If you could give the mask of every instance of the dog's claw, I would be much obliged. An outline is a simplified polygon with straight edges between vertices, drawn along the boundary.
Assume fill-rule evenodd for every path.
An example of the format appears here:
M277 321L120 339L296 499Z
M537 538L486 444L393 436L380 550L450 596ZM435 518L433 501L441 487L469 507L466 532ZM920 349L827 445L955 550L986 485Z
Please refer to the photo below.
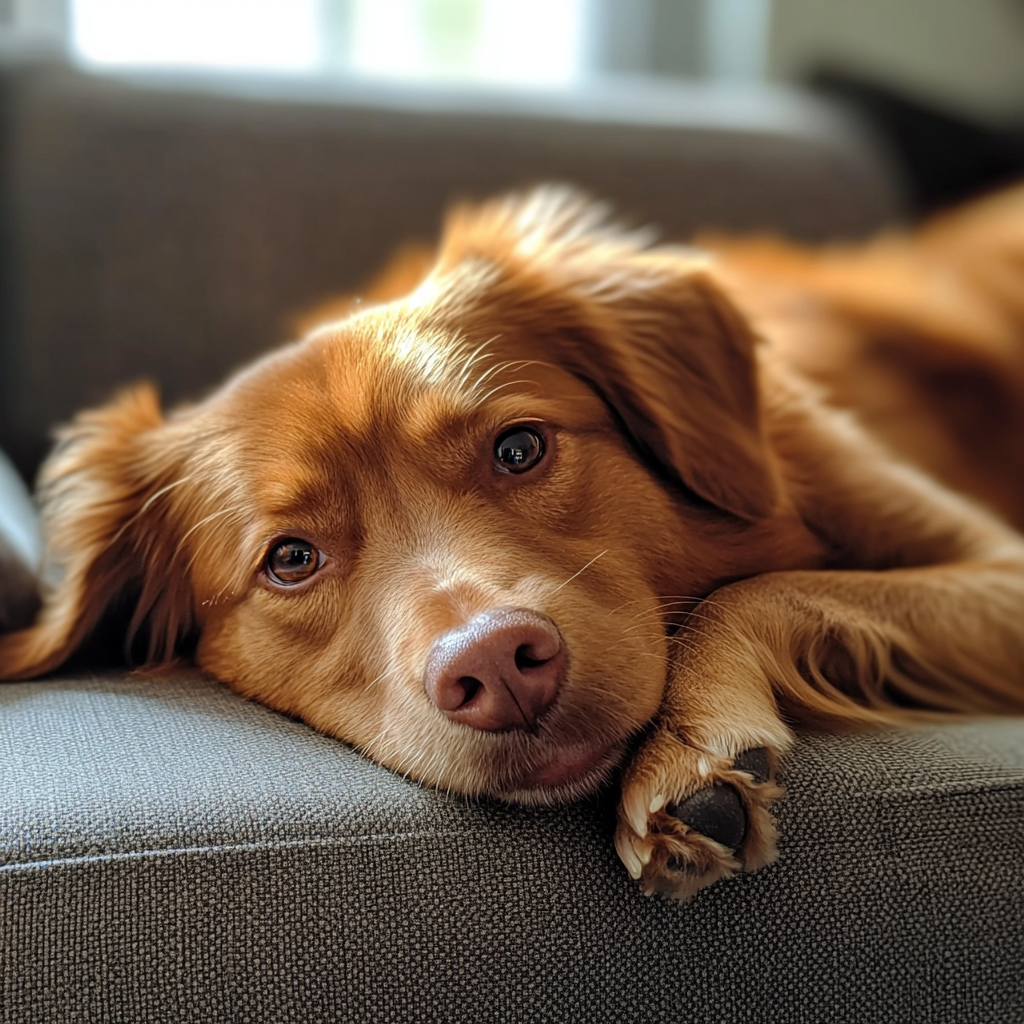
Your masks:
M680 820L689 827L731 850L737 849L743 842L747 829L747 817L742 800L737 790L732 785L718 784L701 790L680 803L666 806L666 812Z
M630 876L635 880L639 880L643 871L643 866L629 838L620 835L616 836L615 843L617 851Z
M624 802L623 808L626 818L636 834L641 838L647 836L648 826L648 815L646 809L643 804L638 798Z
M653 845L649 839L643 839L635 838L633 841L633 846L638 858L645 867L651 862L653 851Z
M756 783L764 783L769 781L771 777L771 769L766 747L749 748L737 756L733 764L734 770L742 771L751 775Z
M649 812L653 814L661 810L665 805L667 801L666 794L660 793L653 797L649 805Z

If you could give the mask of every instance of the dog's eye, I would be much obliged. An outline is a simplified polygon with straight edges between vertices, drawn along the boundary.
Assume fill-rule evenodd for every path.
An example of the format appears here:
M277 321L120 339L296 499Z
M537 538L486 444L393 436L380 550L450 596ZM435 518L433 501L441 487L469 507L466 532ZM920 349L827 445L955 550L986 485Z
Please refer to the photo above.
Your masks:
M499 468L512 473L524 472L537 464L544 455L544 442L539 432L527 426L517 426L500 435L495 445L495 458Z
M272 548L266 558L265 568L268 575L276 584L291 585L304 581L315 573L320 567L323 561L321 553L312 545L306 541L295 538L289 538L278 543Z

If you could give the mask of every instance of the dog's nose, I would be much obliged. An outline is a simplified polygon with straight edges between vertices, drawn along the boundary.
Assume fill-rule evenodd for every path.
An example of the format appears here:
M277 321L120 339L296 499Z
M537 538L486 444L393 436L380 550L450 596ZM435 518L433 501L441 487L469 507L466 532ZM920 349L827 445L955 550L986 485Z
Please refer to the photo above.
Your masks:
M566 657L560 634L551 619L532 611L517 608L495 610L481 614L465 625L442 636L432 646L425 673L425 689L432 702L449 718L483 731L504 731L514 729L533 729L538 719L555 701L562 679Z

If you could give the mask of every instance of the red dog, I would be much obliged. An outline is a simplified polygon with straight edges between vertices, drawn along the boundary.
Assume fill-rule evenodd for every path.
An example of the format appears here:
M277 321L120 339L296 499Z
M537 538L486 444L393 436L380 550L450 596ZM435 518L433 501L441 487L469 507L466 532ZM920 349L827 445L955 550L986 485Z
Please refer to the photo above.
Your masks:
M684 896L710 881L775 857L771 770L792 741L791 724L840 729L907 720L925 708L945 712L1024 712L1024 539L1012 527L1024 525L1024 191L1010 193L909 236L882 240L859 250L810 253L773 244L717 245L717 259L686 249L653 247L568 190L548 189L453 213L430 271L409 295L358 313L256 363L208 400L164 417L152 389L140 388L73 422L43 470L41 494L51 561L63 572L35 626L0 640L3 675L13 679L54 670L109 616L127 612L124 634L155 663L192 649L200 666L239 691L356 745L381 763L435 787L523 802L561 801L592 790L624 767L617 847L628 870L646 886Z

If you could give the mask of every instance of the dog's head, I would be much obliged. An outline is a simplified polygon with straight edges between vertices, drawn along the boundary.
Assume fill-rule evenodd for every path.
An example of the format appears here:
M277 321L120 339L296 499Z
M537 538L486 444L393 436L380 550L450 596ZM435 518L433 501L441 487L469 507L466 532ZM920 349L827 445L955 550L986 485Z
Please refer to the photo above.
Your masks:
M164 417L151 389L138 389L72 423L45 468L41 488L52 560L61 572L37 626L2 641L7 676L48 671L66 659L112 611L127 612L126 635L145 638L150 662L172 659L183 643L193 643L198 664L243 693L350 742L389 767L441 788L518 800L557 800L594 788L620 760L627 742L657 714L670 660L670 633L692 603L724 581L772 567L779 490L760 420L753 336L696 252L648 247L644 239L607 226L602 211L565 190L547 189L451 215L433 270L409 296L356 314L258 362L204 402Z

